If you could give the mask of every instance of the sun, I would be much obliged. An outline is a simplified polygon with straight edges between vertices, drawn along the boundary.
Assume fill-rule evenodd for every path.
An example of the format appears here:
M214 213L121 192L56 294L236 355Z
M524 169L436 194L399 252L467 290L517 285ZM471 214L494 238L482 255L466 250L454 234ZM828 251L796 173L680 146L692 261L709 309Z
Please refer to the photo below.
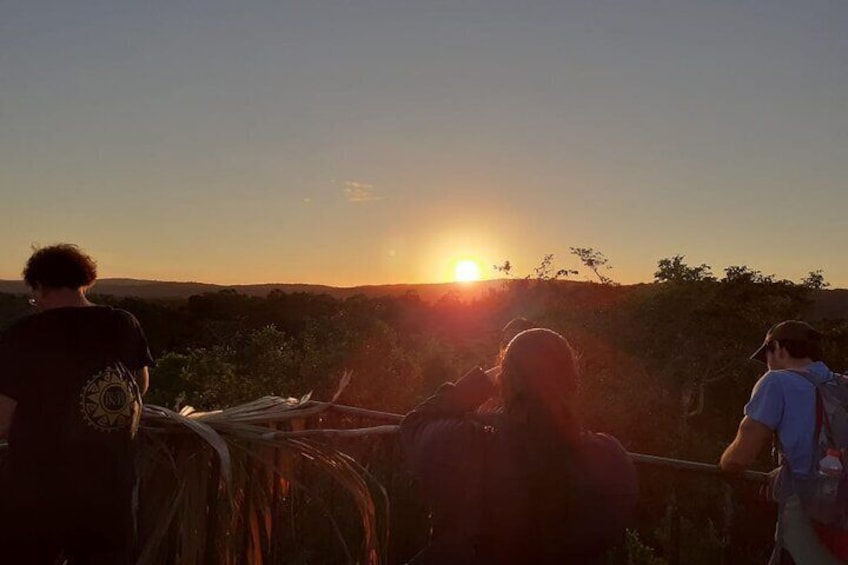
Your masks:
M476 281L480 279L481 273L480 266L476 261L469 259L463 259L456 263L454 276L457 282L465 282Z

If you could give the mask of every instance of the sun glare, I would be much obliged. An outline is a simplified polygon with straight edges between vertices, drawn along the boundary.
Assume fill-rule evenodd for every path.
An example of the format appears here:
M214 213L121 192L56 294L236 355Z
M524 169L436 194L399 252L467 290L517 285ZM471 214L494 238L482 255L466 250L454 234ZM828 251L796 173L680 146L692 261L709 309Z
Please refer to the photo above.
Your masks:
M455 267L455 280L459 282L467 282L479 280L481 273L479 265L476 261L468 259L458 261Z

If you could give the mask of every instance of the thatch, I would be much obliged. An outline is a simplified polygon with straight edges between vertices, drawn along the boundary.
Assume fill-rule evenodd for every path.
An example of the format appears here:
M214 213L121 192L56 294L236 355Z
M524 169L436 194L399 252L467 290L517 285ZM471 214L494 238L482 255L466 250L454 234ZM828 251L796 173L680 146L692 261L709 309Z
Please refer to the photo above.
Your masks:
M138 565L172 564L249 565L304 561L309 551L293 539L295 505L309 503L324 509L324 521L335 534L337 554L348 563L376 565L385 562L388 532L388 501L384 490L357 461L321 438L363 434L363 430L336 430L306 429L308 423L334 406L330 403L312 402L308 395L299 399L270 396L239 406L211 412L198 412L188 406L177 412L158 406L145 406L142 419L139 510L142 553ZM327 489L344 492L353 515L358 515L358 528L333 514L322 496ZM397 426L381 426L366 433L392 433ZM333 510L341 502L333 499Z

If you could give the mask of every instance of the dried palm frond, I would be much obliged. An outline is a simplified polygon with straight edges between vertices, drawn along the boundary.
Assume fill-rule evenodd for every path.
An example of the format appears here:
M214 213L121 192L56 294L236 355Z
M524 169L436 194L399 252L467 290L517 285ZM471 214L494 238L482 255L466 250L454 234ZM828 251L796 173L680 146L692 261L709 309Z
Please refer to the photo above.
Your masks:
M374 565L384 562L388 535L388 501L384 490L356 460L316 436L362 435L364 430L335 430L307 429L307 424L334 405L311 401L308 395L298 399L270 396L223 410L200 412L186 406L179 413L157 406L145 406L142 419L140 470L140 531L143 544L139 565L167 563L180 564L260 565L269 563L306 561L315 551L334 554L333 561ZM298 522L318 513L322 525L338 543L312 549L298 537L316 535ZM376 432L389 433L397 426L382 426Z

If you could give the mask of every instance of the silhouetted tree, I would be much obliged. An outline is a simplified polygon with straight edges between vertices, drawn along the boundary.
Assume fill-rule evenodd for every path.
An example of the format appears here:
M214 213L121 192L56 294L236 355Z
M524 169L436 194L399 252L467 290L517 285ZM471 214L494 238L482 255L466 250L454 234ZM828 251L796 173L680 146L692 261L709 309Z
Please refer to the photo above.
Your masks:
M695 267L691 267L684 263L685 255L675 255L674 257L661 259L658 262L658 268L654 275L655 282L683 282L706 281L714 281L715 277L712 274L710 266L705 264Z
M825 280L822 270L815 270L817 271L812 271L805 277L801 281L802 286L811 290L821 290L830 287L830 283Z
M592 271L598 279L601 284L611 285L616 284L613 280L602 272L604 270L610 270L612 267L608 263L608 258L602 253L592 248L571 247L570 252L580 260L582 264Z

